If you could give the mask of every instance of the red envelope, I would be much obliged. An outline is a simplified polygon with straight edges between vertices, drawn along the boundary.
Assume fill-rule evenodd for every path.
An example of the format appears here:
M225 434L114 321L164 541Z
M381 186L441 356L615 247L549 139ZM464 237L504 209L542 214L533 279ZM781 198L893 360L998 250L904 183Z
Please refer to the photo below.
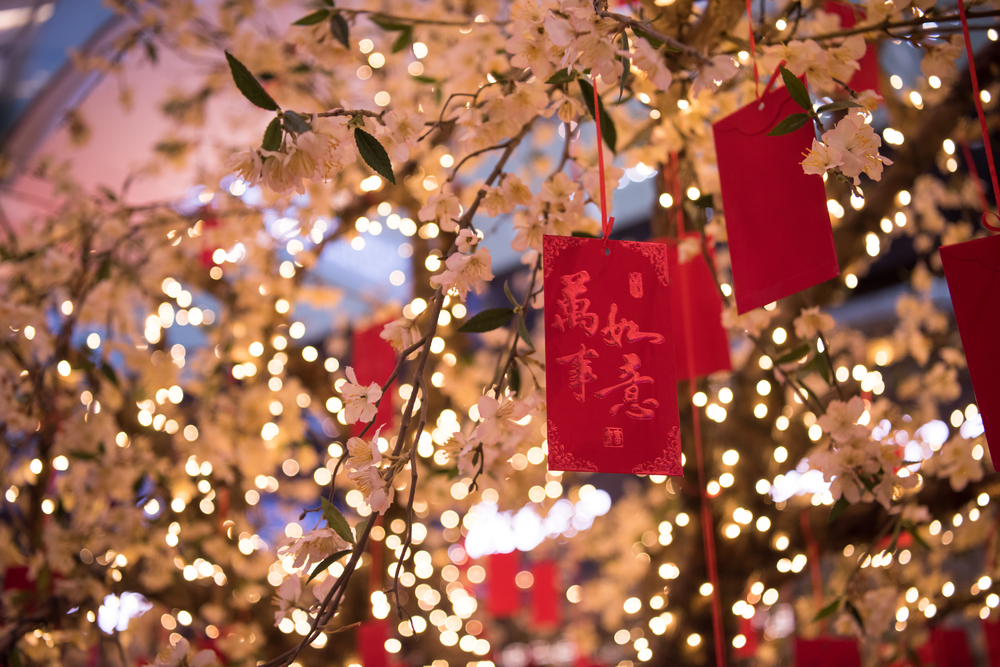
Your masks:
M530 590L533 625L538 628L551 628L558 625L560 621L560 602L557 584L558 569L554 561L541 561L532 567L533 582Z
M362 667L389 667L389 655L385 649L385 643L388 638L388 626L385 620L369 620L360 624L357 628L355 635L356 648Z
M1000 300L1000 236L993 236L941 247L939 251L952 300L956 321L961 338L979 410L982 416L986 438L993 462L1000 462L1000 385L996 381L1000 374L1000 357L997 346L997 333L1000 329L1000 309L996 308Z
M516 585L515 581L519 566L519 554L516 550L508 554L500 553L490 555L488 569L489 575L487 579L488 593L488 611L495 619L511 617L519 611L521 606L521 591Z
M860 69L855 71L848 85L858 92L870 89L878 94L880 90L879 81L878 45L869 42L864 55L858 62ZM836 1L828 1L823 4L823 10L830 13L837 14L841 20L841 28L846 29L853 28L859 18L866 17L866 11L849 3Z
M1000 667L1000 622L983 620L982 626L986 641L989 667Z
M789 134L773 137L767 135L779 121L802 110L791 98L786 88L779 88L715 123L713 127L737 307L741 314L835 277L839 272L822 177L803 173L801 163L812 144L814 131L811 123Z
M974 663L966 639L965 631L958 629L951 629L938 627L931 631L930 642L932 648L935 667L973 667Z
M741 648L735 649L735 657L739 660L754 657L759 643L758 632L753 625L753 620L741 617L736 620L738 620L739 632L744 635L746 642Z
M391 375L397 362L396 352L388 342L379 336L388 320L368 328L354 331L353 338L352 364L359 384L366 386L373 382L382 386ZM394 416L392 394L388 393L380 402L374 427L365 435L370 438L379 427L385 425L388 430L392 428ZM352 435L358 436L368 423L359 421L352 425Z
M605 255L605 240L545 235L543 242L546 359L548 468L555 471L592 471L639 474L681 475L681 454L668 279L667 245L607 240L609 255Z
M861 663L857 641L853 639L843 639L826 637L813 640L806 640L797 637L795 641L796 649L796 667L860 667Z
M679 378L687 378L689 373L688 360L688 330L685 324L683 296L681 290L686 290L688 317L692 341L694 376L699 377L723 370L731 370L728 338L721 321L723 304L710 268L706 262L703 254L699 254L683 264L678 264L677 240L667 239L669 272L672 279L669 290L671 294L671 317L674 324L674 366ZM714 263L714 244L708 242L709 259ZM701 241L699 233L687 233L682 238L692 238Z

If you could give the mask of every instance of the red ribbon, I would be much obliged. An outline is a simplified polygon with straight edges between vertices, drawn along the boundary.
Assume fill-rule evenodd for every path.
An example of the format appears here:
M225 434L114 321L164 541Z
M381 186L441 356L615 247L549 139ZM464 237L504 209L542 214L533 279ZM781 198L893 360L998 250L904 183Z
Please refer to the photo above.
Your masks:
M756 94L758 101L761 96L759 86L759 79L757 62L756 57L756 51L755 38L752 17L751 0L746 0L746 5L749 30L749 34L750 54L752 61Z
M687 375L690 395L692 399L693 432L699 483L702 530L706 561L706 568L712 588L712 610L716 663L717 667L726 667L726 653L722 615L721 594L718 577L714 530L709 496L706 485L700 424L700 412L693 400L696 390L693 334L691 324L689 295L686 283L686 271L678 271L678 285L681 296L685 342L687 353ZM683 205L679 173L680 167L677 152L671 152L670 157L672 167L676 212L678 247L683 235Z
M965 41L968 59L968 66L974 94L974 99L983 137L985 148L995 199L1000 204L1000 184L997 176L989 134L983 110L971 41L964 4L964 0L958 0L958 5ZM982 224L991 231L1000 232L1000 228L989 224L986 216L993 215L1000 222L1000 217L990 211L984 206L982 218ZM971 160L967 160L973 170Z
M606 195L606 185L603 152L603 142L600 117L601 104L598 92L596 76L592 80L593 84L594 100L594 113L596 128L598 154L600 189L600 203L602 219L602 236L606 248L614 223L614 217L608 218L607 214Z

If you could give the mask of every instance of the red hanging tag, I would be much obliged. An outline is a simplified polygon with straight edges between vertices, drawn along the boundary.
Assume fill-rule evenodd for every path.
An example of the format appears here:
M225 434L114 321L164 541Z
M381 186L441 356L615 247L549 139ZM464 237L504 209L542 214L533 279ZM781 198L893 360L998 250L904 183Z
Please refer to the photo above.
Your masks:
M533 625L540 629L557 627L561 621L560 606L560 597L557 584L558 570L556 562L547 560L535 564L531 569L533 580L530 591Z
M549 469L640 474L681 475L681 455L671 319L669 304L667 247L663 244L552 236L545 236L543 242Z
M487 585L488 589L488 612L496 619L507 618L515 615L521 609L521 591L517 586L515 582L519 566L520 557L518 550L510 553L497 553L489 556Z
M764 94L759 102L755 101L714 124L713 128L738 313L744 313L837 276L839 271L822 177L804 174L800 162L811 147L814 131L811 122L791 133L779 136L766 136L779 121L802 110L791 98L785 87Z
M359 656L362 667L389 667L389 655L384 647L389 635L387 622L383 620L370 620L360 623L355 632L356 650Z
M988 657L988 667L1000 667L1000 622L992 620L982 620L982 627L986 642Z
M723 305L712 272L701 251L701 237L697 232L682 235L682 241L685 245L698 244L691 247L693 254L683 263L678 263L678 244L676 239L667 239L669 270L672 279L670 288L671 318L674 325L673 339L674 345L674 366L680 378L685 378L688 373L688 342L684 327L679 326L684 320L682 299L678 291L682 284L688 292L688 305L692 332L696 332L690 344L693 357L693 367L695 378L724 370L731 370L731 364L727 334L722 322ZM714 264L714 244L708 240L707 249L710 261Z
M366 329L355 330L352 341L352 363L359 384L366 386L374 382L381 386L391 376L396 364L396 353L390 344L380 336L387 321L383 321ZM392 430L394 415L392 393L391 391L383 395L379 405L374 426L365 437L373 435L376 429L384 426L387 431ZM368 423L360 421L352 425L352 436L359 436Z
M860 667L861 663L859 650L856 639L844 639L825 637L812 640L807 640L796 637L795 642L796 657L795 662L796 667Z
M1000 299L1000 236L993 236L941 247L939 251L948 285L957 325L961 338L971 379L993 461L1000 461L1000 385L995 381L1000 375L1000 356L996 352L996 332L1000 330L1000 311L995 307Z
M867 43L865 54L857 61L859 66L849 81L844 81L855 91L873 90L878 95L880 91L879 79L878 46L874 43ZM858 18L864 19L866 15L866 10L850 3L839 0L827 0L822 7L823 11L835 14L840 17L840 28L849 29L856 25Z
M933 664L937 667L974 667L974 662L971 655L964 630L938 627L931 630L930 643L933 653Z

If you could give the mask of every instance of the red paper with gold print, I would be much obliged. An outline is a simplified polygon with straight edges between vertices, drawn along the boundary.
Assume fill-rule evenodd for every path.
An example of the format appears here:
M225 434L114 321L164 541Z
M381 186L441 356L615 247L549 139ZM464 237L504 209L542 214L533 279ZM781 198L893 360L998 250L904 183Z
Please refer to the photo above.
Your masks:
M636 474L681 475L681 454L668 279L667 245L662 244L552 236L543 237L548 463L550 471L587 471ZM611 254L605 255L605 242Z
M767 136L779 121L802 110L791 98L785 87L772 91L714 124L713 128L737 308L741 314L840 275L821 175L805 175L800 164L810 148L814 135L812 122L784 136Z

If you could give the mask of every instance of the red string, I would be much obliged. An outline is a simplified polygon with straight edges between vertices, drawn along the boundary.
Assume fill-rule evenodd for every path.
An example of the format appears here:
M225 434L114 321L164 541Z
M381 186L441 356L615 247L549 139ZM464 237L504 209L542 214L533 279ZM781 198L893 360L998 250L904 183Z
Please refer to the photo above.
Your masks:
M718 577L714 529L710 504L711 498L707 492L700 425L700 412L693 399L696 392L693 345L694 341L690 313L690 302L686 272L680 269L680 261L678 261L678 285L681 296L685 343L687 354L687 376L692 408L693 428L699 483L702 530L706 561L706 568L712 588L712 610L716 663L717 667L726 667L726 653L722 615L721 594ZM678 258L684 230L678 155L675 151L670 153L676 210L677 235L678 239Z
M968 58L968 64L974 95L974 99L983 137L993 189L995 199L1000 205L1000 184L997 176L989 134L983 110L971 41L964 4L964 0L958 0L958 4ZM1000 232L1000 227L991 226L987 221L987 216L992 215L1000 221L999 217L984 206L982 218L982 224L989 229L996 232Z
M786 64L786 60L781 60L768 80L763 94L767 94L771 89L775 82L780 72L781 67L782 67Z
M962 149L965 160L969 170L980 201L981 207L984 212L989 210L989 206L981 180L974 162L974 158L968 145L965 141L960 141L960 145Z
M601 104L598 92L596 77L592 79L593 84L594 100L594 114L596 127L599 171L600 202L602 221L602 237L606 248L614 223L614 217L608 218L607 214L606 195L606 186L603 151L603 142L600 117Z
M759 87L759 82L758 67L756 57L756 51L755 38L752 17L751 0L746 0L746 5L749 29L749 35L750 53L752 61L756 95L759 101L761 95Z

